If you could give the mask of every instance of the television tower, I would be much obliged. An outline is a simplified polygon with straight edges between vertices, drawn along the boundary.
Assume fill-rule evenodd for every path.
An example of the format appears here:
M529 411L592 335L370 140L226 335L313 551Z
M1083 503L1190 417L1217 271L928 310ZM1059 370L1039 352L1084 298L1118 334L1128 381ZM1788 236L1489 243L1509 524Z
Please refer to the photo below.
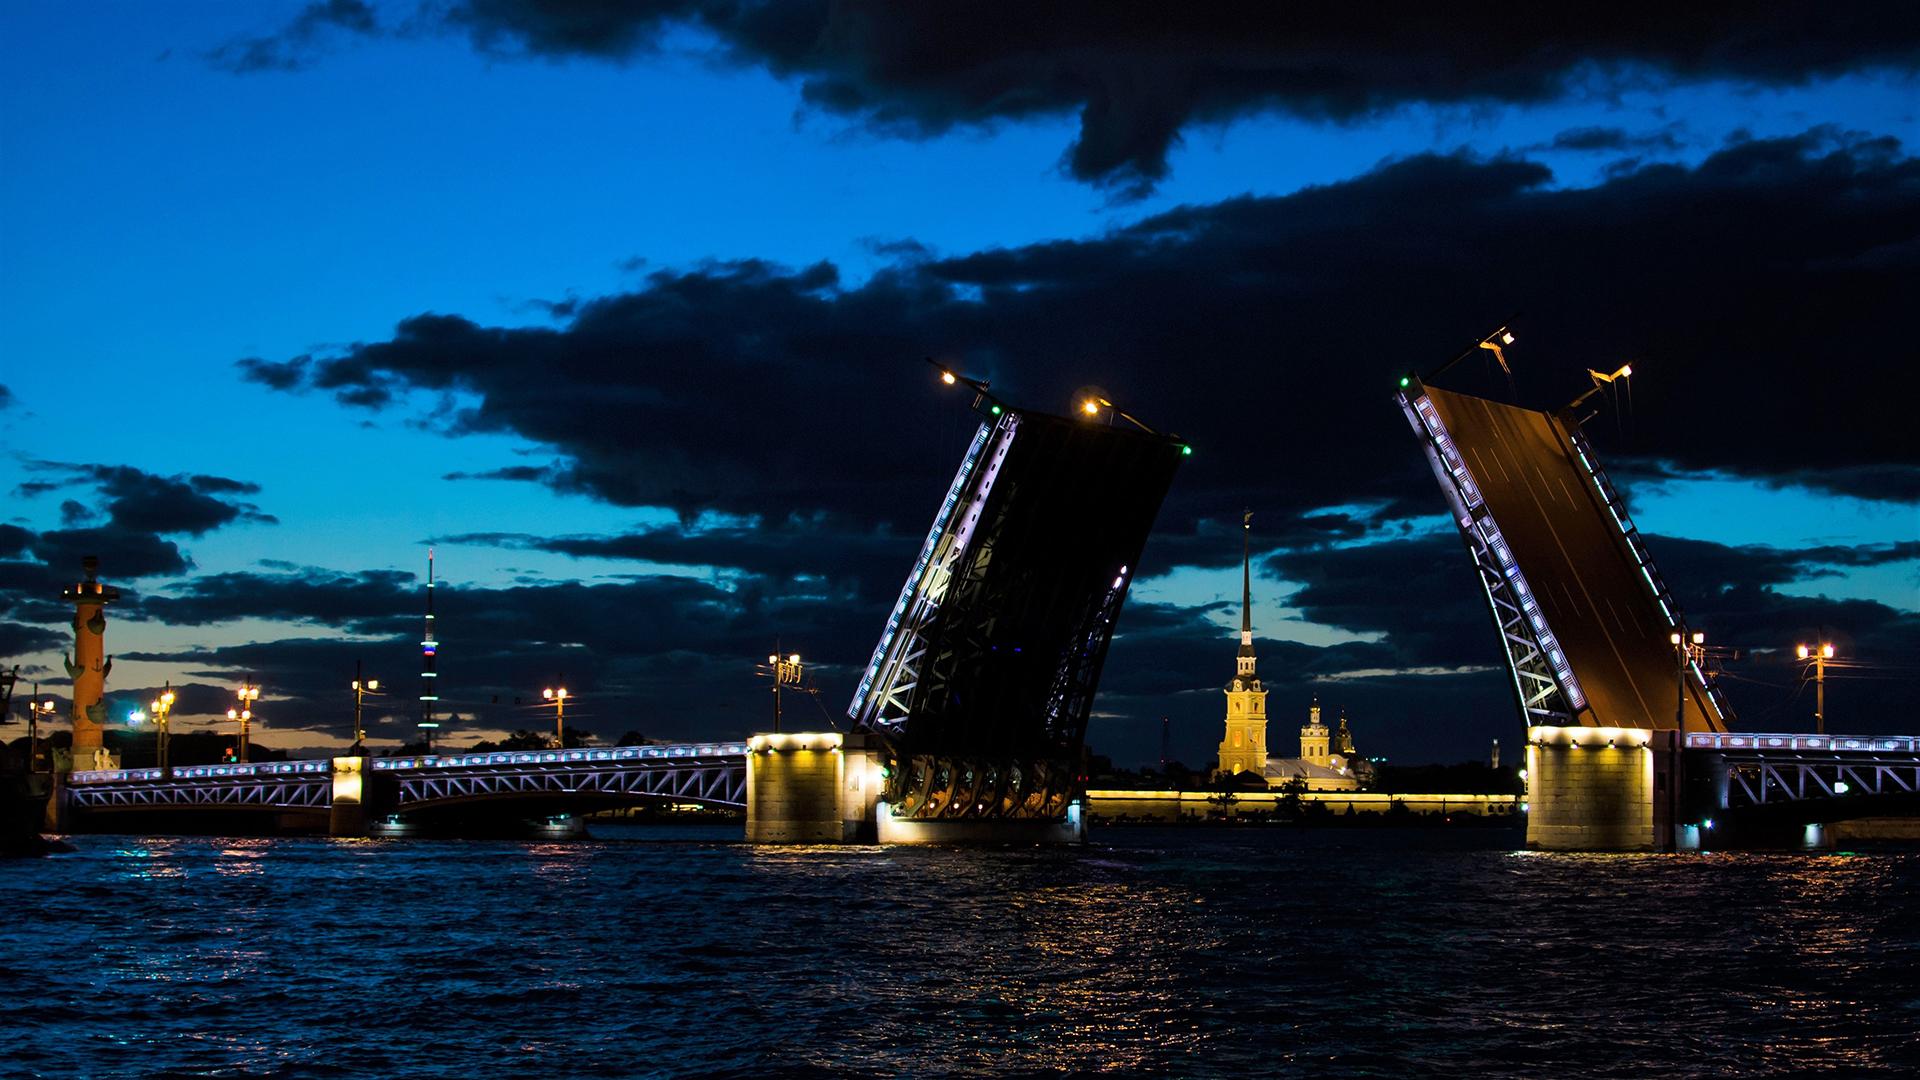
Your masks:
M438 700L435 665L437 650L433 599L435 586L434 551L430 547L428 577L426 585L426 600L425 629L421 644L423 655L421 707L421 719L419 726L426 734L430 745L432 741L432 734L437 725L435 720L436 704Z

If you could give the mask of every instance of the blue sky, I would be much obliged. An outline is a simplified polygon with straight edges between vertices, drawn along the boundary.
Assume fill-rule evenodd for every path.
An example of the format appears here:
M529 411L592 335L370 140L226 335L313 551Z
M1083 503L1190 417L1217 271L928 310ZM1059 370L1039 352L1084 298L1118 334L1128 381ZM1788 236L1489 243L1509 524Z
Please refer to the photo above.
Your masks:
M443 573L464 587L676 574L727 581L725 570L573 557L536 549L443 541L464 534L610 535L671 525L676 512L526 482L442 479L565 457L562 450L513 430L451 435L445 403L473 407L484 395L410 387L403 407L358 410L320 392L286 393L242 378L235 361L338 355L355 343L386 341L403 318L453 313L488 327L565 327L544 304L646 290L650 274L749 258L797 268L828 259L849 291L900 262L883 244L911 239L940 257L1112 236L1159 214L1349 182L1387 161L1432 153L1532 160L1552 169L1551 189L1584 189L1656 160L1693 168L1733 140L1792 137L1822 126L1916 142L1913 76L1882 68L1778 82L1626 80L1534 104L1417 102L1339 124L1258 108L1186 125L1153 192L1128 199L1059 167L1080 123L1071 113L963 125L938 136L905 138L806 103L799 78L715 58L711 35L683 26L626 58L492 56L451 31L370 40L330 31L304 70L232 74L206 60L222 43L286 27L304 4L69 7L27 2L0 11L0 232L0 380L14 397L0 441L0 482L9 490L48 475L35 461L126 464L156 475L211 474L259 485L249 499L278 524L238 523L183 540L194 574L139 583L160 594L197 575L259 571L263 560L336 571L419 570L426 542L440 537ZM1728 545L1875 547L1920 539L1916 505L1702 473L1634 489L1642 530ZM151 654L355 631L255 618L206 626L132 617L114 625L115 650ZM1906 613L1920 611L1920 564L1907 558L1776 583L1780 595L1866 600ZM1238 592L1229 567L1161 569L1135 599L1191 608ZM125 686L209 679L206 661L151 659L117 669ZM1380 633L1276 618L1270 635L1319 647ZM61 494L11 498L5 520L35 531L59 526ZM1648 145L1592 151L1554 148L1581 129L1618 129ZM1446 526L1431 517L1379 521L1349 545ZM1263 580L1261 605L1275 613L1301 582ZM325 744L324 723L302 719L302 738ZM1445 754L1444 740L1408 740L1417 753ZM1272 461L1212 465L1271 475ZM1195 757L1210 737L1199 725L1189 739ZM58 661L43 651L19 659L44 668ZM1436 353L1460 335L1435 327ZM1192 672L1196 687L1219 681L1212 669Z

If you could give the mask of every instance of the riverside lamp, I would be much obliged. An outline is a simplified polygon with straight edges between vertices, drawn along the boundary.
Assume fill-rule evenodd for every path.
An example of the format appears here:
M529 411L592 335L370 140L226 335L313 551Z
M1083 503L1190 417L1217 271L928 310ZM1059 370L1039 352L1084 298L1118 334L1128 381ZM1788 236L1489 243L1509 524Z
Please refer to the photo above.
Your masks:
M1689 663L1704 652L1704 633L1697 631L1692 632L1689 639L1677 631L1670 634L1670 643L1675 647L1677 688L1676 699L1676 729L1685 731L1685 716L1686 670Z
M356 676L351 685L354 695L354 725L353 744L350 750L352 756L364 755L365 751L364 744L365 734L362 721L364 696L368 693L377 692L379 687L379 679L362 679L361 674L361 663L356 661Z
M38 726L43 719L50 721L57 708L55 701L51 699L42 700L30 700L28 704L29 716L29 772L38 772L39 745ZM33 698L38 698L37 682L34 686Z
M1802 645L1797 646L1797 657L1802 661L1812 661L1816 687L1815 725L1817 734L1824 734L1824 672L1827 662L1835 657L1835 649L1831 643L1822 643L1816 646Z
M150 707L156 733L156 760L163 779L171 779L169 714L177 697L168 681L161 695L153 700Z
M549 688L543 689L542 694L543 699L552 702L556 709L556 747L564 750L564 709L565 703L569 696L569 690L562 686L557 688Z
M227 715L229 719L237 721L239 725L236 747L235 760L241 764L250 761L250 722L252 717L251 704L259 699L260 688L249 681L244 681L237 691L238 705L229 709Z

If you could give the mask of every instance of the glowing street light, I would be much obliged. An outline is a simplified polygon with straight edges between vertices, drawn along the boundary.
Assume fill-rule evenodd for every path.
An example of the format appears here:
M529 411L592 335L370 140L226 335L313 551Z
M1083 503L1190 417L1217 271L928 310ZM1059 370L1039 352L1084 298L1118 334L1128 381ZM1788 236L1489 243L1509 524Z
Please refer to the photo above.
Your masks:
M759 673L772 677L773 713L773 733L779 733L781 729L782 707L781 692L784 687L800 687L804 679L804 670L801 656L797 653L782 655L776 652L767 656L767 667Z
M250 723L252 716L251 705L260 697L260 687L244 679L237 691L238 705L229 709L227 713L228 718L239 722L235 761L242 763L250 761Z
M350 756L361 756L365 754L364 740L365 734L362 721L363 703L365 694L379 691L379 680L361 678L361 662L356 661L356 676L351 685L354 695L354 735L353 744L350 750Z
M1675 647L1677 663L1676 730L1685 730L1686 675L1689 664L1704 654L1704 633L1697 631L1691 633L1689 642L1679 631L1670 634L1670 643Z
M53 699L38 700L38 690L36 682L33 687L33 694L28 703L29 719L29 772L38 772L39 752L38 727L43 718L50 721L58 706Z
M1816 733L1824 735L1824 671L1827 662L1835 657L1835 647L1830 643L1822 643L1815 646L1802 644L1797 646L1797 658L1803 661L1811 660L1814 668L1816 686L1816 707L1815 711Z
M569 696L569 690L562 686L557 688L549 688L543 689L542 694L543 699L552 702L556 709L556 747L564 749L564 705Z
M169 715L176 700L176 694L171 688L170 679L161 693L151 704L151 711L156 727L156 757L163 779L171 779Z

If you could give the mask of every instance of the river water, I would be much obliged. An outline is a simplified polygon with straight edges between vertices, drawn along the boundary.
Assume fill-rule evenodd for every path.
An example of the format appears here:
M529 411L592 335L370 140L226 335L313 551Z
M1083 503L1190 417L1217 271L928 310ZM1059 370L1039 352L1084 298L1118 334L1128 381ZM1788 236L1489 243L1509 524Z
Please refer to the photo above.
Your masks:
M1920 1071L1920 854L1567 856L1519 853L1509 832L1106 829L1084 850L772 849L738 845L730 832L603 827L593 843L78 837L79 853L0 864L0 981L6 1038L0 1076L542 1077L680 1075L1420 1075L1661 1076Z

